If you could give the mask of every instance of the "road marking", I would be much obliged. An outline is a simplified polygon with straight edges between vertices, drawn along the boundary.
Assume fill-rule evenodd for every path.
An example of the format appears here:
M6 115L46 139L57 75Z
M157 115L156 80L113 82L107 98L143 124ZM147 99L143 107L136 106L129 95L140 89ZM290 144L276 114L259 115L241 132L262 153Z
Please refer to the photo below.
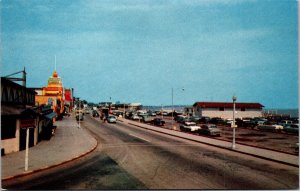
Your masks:
M152 142L148 140L135 135L131 134L128 134L139 139L143 140L147 142Z

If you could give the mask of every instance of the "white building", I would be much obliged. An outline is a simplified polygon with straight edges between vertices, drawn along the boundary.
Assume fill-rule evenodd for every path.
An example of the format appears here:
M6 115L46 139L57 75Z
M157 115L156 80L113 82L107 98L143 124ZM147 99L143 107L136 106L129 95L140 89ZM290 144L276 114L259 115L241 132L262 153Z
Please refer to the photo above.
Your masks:
M202 116L211 117L219 117L225 119L232 119L233 117L233 103L231 102L195 102L193 106L194 111L195 115L202 117ZM235 118L242 118L251 117L249 118L258 117L262 117L262 110L264 106L259 103L235 103L235 107L236 109Z

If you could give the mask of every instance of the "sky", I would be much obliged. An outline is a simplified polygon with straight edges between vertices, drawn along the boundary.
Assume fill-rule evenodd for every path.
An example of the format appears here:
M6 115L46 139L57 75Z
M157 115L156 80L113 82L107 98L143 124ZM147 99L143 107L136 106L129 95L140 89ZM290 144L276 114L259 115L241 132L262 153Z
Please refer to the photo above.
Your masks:
M126 103L137 103L160 106L172 104L172 88L173 90L173 105L191 105L198 101L231 102L234 94L239 102L259 102L267 108L298 108L299 96L298 87L298 7L297 0L136 0L1 0L1 77L27 68L27 87L45 87L49 78L55 69L55 55L56 57L56 70L66 88L74 88L74 96L96 103L107 101Z

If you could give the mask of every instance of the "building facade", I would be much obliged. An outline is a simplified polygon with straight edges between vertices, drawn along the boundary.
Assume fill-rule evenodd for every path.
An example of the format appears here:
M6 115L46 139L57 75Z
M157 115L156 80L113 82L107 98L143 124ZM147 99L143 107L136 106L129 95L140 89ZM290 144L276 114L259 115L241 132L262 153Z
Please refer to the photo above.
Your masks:
M16 83L5 77L1 77L1 153L2 155L23 150L26 148L26 129L29 128L29 147L33 146L43 139L49 139L52 135L53 129L53 125L52 120L56 115L51 108L43 105L37 106L35 102L35 97L37 93L31 88L26 88L26 87Z
M69 113L72 111L74 103L73 98L73 88L71 89L65 88L65 106L64 104L66 111L67 109L68 114Z
M63 114L65 109L64 104L65 106L65 92L61 78L58 75L56 71L54 71L52 76L49 77L47 86L42 88L32 88L38 93L35 97L36 103L39 105L50 105L53 111L57 113L57 117L62 117Z
M231 102L198 102L194 103L193 108L195 115L202 117L202 116L211 117L219 117L225 119L232 119L233 117L233 103ZM263 113L262 110L264 106L259 103L235 103L235 117L238 118L247 118L262 117Z
M29 134L29 146L33 146L37 144L38 140L38 128L39 116L37 112L37 108L35 106L35 92L25 87L13 82L8 79L1 77L1 155L19 151L25 149L26 143L26 128L30 128Z

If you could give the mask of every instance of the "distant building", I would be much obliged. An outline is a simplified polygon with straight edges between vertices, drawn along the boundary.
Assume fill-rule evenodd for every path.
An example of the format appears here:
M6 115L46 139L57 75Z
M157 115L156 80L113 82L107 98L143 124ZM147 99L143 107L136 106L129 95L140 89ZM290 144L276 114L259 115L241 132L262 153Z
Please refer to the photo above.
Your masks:
M128 105L130 111L136 111L142 109L142 104L140 103L132 103Z
M70 89L65 88L65 106L69 113L73 108L74 103L73 98L73 89L74 88Z
M189 116L193 116L194 114L194 109L191 105L190 107L185 107L184 110L184 114Z
M100 102L99 105L100 108L110 108L112 110L129 111L136 111L142 109L142 104L140 103L120 103L104 102Z
M231 102L197 102L193 104L193 107L195 115L202 117L202 116L213 117L219 117L225 119L232 119L233 117L233 103ZM264 106L259 103L235 103L236 112L235 117L237 118L241 118L252 117L250 118L257 117L262 117L263 113L262 114L262 110Z

